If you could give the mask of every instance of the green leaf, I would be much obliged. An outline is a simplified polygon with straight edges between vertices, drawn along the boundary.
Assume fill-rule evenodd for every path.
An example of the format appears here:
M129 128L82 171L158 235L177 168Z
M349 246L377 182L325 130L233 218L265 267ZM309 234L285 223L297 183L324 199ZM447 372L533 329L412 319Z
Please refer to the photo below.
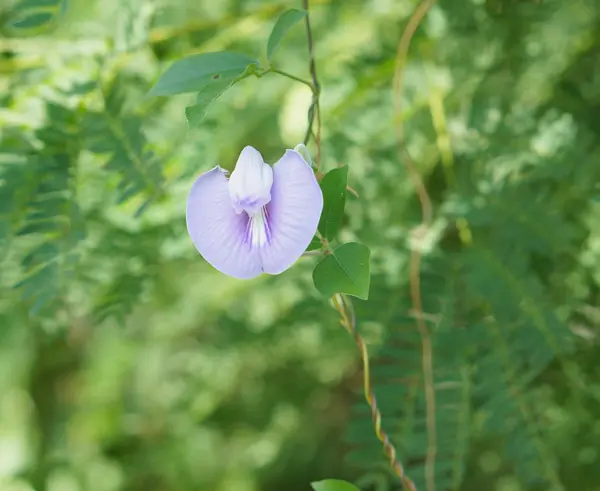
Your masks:
M316 236L314 236L306 250L306 251L310 251L320 249L322 245L321 240Z
M241 76L249 74L258 64L257 60L246 55L238 53L224 51L199 54L184 58L175 62L163 73L149 93L150 96L168 96L185 93L201 91L205 87L218 83L219 85L227 81L234 82Z
M282 13L274 26L267 43L267 59L271 60L275 52L278 48L282 40L290 29L298 22L304 18L307 14L306 10L291 9Z
M209 85L201 89L197 95L196 104L192 106L188 106L185 111L187 120L190 127L198 127L206 115L212 103L233 85L236 82L227 80Z
M328 479L322 481L310 483L315 491L360 491L359 488L345 481L332 479Z
M66 3L64 0L22 0L17 4L16 9L26 9L47 8L51 8L56 9L61 8L61 4Z
M21 29L35 29L42 28L51 23L54 17L53 13L45 12L41 12L37 13L32 13L29 15L25 15L14 21L10 24L12 28Z
M328 297L336 293L345 293L365 300L368 299L370 283L370 249L364 245L357 243L347 243L338 247L317 264L313 273L313 281L318 291Z
M324 205L318 228L322 235L328 240L333 240L337 234L340 228L345 205L348 168L346 165L332 170L325 175L320 183L324 198Z
M46 103L46 125L35 131L36 139L41 143L40 147L30 152L20 172L10 169L1 177L21 180L21 186L26 185L16 196L10 196L12 203L20 208L20 215L15 227L15 237L25 240L24 254L21 258L21 274L14 287L20 290L22 300L30 306L30 315L38 315L59 300L66 284L70 282L79 260L79 244L86 236L86 224L74 190L75 182L74 168L78 161L81 149L78 131L79 120L77 112L55 103ZM6 183L13 188L18 181Z
M44 31L54 25L56 20L66 11L67 4L66 0L22 0L13 7L13 11L6 24L8 28L14 31L19 31L20 35L29 33L34 34Z
M191 128L198 127L205 118L207 113L210 106L210 102L209 104L198 104L191 106L186 107L185 112L186 118L188 122L188 126Z
M104 111L100 112L88 111L84 116L81 126L82 137L87 149L93 153L105 155L106 159L105 169L120 177L115 194L118 203L122 203L139 194L147 198L151 196L157 197L162 193L163 176L162 163L157 156L149 147L143 128L143 122L141 118L124 113L117 115Z
M14 6L6 24L8 28L14 31L18 31L19 35L26 34L35 34L51 27L59 17L65 13L67 6L66 0L22 0Z

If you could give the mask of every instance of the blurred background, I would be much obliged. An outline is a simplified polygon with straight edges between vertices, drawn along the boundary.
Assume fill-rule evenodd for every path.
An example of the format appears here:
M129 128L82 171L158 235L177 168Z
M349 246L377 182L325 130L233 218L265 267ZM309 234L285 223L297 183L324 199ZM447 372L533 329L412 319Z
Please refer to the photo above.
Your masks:
M382 455L362 393L359 354L328 301L317 294L310 277L318 257L305 257L282 275L240 282L219 274L201 259L185 232L185 199L195 176L217 165L231 169L242 147L252 144L271 163L303 139L311 96L307 87L274 74L242 81L214 103L202 125L189 129L183 110L195 97L147 98L146 93L171 61L195 53L232 49L264 60L267 37L280 12L301 3L264 0L2 0L0 7L0 363L0 491L308 491L310 482L331 477L353 481L364 491L400 490ZM322 165L326 171L347 163L350 183L360 197L348 196L341 241L358 240L372 248L370 300L355 302L359 326L373 356L373 382L385 425L419 490L600 491L600 3L596 0L440 0L417 29L404 70L402 101L406 143L434 204L434 220L423 251L421 285L433 346L435 419L427 422L420 337L410 308L409 275L411 236L421 220L419 203L398 151L392 85L399 39L418 3L412 0L311 0L310 9L322 98ZM300 23L286 37L275 60L278 67L308 80L307 34ZM425 458L434 451L433 482L425 480Z

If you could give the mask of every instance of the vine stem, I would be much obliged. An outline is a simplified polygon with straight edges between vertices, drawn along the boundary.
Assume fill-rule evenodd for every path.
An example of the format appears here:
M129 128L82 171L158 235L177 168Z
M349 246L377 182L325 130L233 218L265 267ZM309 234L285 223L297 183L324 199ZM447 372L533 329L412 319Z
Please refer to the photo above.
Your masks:
M314 51L314 45L309 10L309 0L302 0L303 7L306 12L305 21L309 59L309 69L312 79L313 95L311 105L309 109L308 120L308 128L303 142L306 146L310 138L314 121L316 115L317 124L315 141L316 147L316 155L315 164L318 171L320 169L321 139L321 115L319 99L320 93L320 85L318 81Z
M412 181L421 205L422 221L415 231L410 261L410 285L411 299L417 322L417 327L421 341L421 355L426 407L426 422L428 439L425 466L425 479L427 491L435 491L435 462L437 451L436 405L433 365L433 352L431 336L424 319L421 292L421 280L420 275L421 257L420 246L431 225L432 217L432 209L431 200L421 177L404 143L404 135L402 117L402 94L404 69L412 38L420 23L437 0L422 0L411 16L402 34L397 48L396 61L393 84L394 108L394 121L397 133L397 140L400 157Z
M332 298L335 307L341 317L340 322L353 338L360 352L363 370L363 385L364 395L370 409L376 435L378 439L383 445L384 451L389 460L390 465L400 480L403 486L406 491L417 491L416 486L406 474L404 468L397 457L397 453L387 434L382 428L382 420L381 413L378 408L376 398L371 386L370 373L370 366L368 352L366 344L356 329L356 317L353 309L349 301L339 294L335 294Z
M301 83L308 86L311 90L311 91L314 95L316 90L311 82L303 79L287 72L271 67L264 74L271 72L274 73L281 75Z
M369 357L366 344L358 332L356 326L356 316L351 303L340 294L335 294L332 298L333 303L340 316L340 322L353 338L359 350L363 369L363 383L364 395L370 409L377 439L383 444L383 448L391 467L400 480L405 491L417 491L416 486L406 474L403 466L397 457L397 452L388 435L382 428L382 417L377 405L375 396L371 386ZM320 167L321 141L321 117L319 101L320 87L317 75L312 31L310 21L308 0L302 0L303 7L306 12L305 20L309 57L309 69L312 81L313 98L308 115L309 122L304 142L305 146L313 132L313 124L316 116L317 129L315 137L316 151L316 166L318 171ZM325 255L332 253L327 240L319 235L322 243L322 248ZM306 84L304 80L286 73L278 72L283 75ZM356 195L355 191L348 188L352 192Z

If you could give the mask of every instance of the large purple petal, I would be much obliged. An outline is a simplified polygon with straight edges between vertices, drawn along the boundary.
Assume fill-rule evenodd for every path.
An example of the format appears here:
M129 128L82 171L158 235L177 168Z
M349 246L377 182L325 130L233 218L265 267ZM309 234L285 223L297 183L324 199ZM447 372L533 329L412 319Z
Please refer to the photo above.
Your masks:
M239 279L250 279L262 273L261 263L258 248L252 248L246 239L246 233L249 219L246 213L236 214L230 198L227 178L220 167L216 167L200 176L193 185L187 200L186 219L188 232L195 246L204 259L220 272Z
M316 231L323 207L323 195L312 170L300 154L293 150L287 150L285 154L273 167L273 185L271 191L271 202L266 205L271 234L271 242L261 248L261 259L264 272L271 274L278 274L289 268L304 252L310 243Z

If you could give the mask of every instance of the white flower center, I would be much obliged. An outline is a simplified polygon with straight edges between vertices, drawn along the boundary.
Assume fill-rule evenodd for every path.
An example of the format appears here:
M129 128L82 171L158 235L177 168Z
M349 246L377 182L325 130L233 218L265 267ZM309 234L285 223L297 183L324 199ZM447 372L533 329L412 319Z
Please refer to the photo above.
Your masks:
M268 213L266 207L262 207L257 213L250 215L249 213L249 218L247 232L247 238L252 247L260 247L271 241L271 232L268 220Z

